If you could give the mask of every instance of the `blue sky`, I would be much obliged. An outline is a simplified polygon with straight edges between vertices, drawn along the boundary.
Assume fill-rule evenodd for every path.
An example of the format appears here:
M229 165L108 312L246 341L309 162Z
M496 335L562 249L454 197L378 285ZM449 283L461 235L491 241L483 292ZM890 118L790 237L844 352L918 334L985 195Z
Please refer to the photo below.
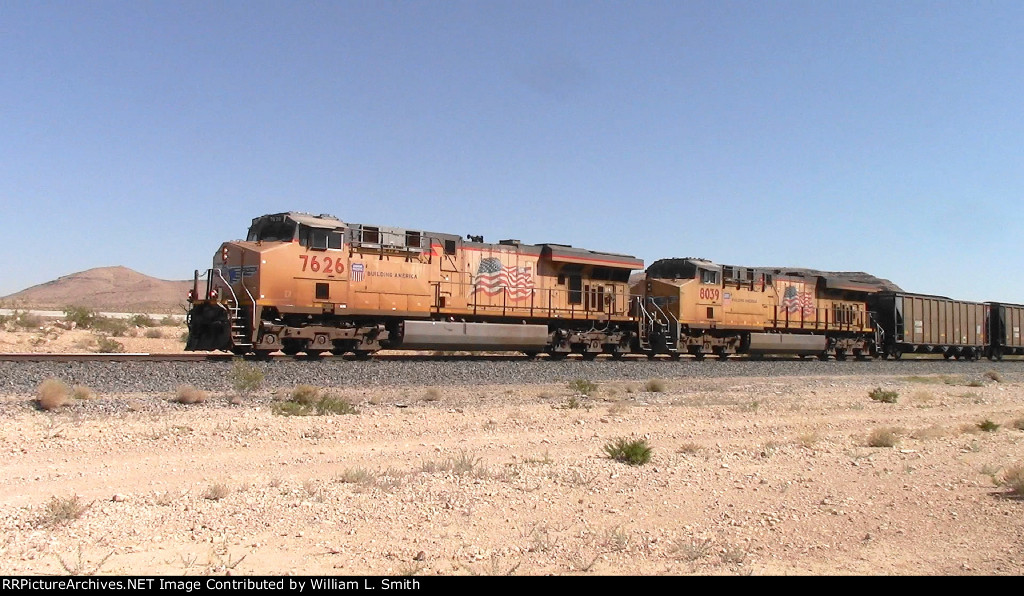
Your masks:
M207 267L221 240L243 237L252 216L287 210L331 213L347 221L537 242L554 242L639 256L649 263L666 256L699 256L734 265L777 265L867 271L892 280L905 289L969 299L1024 302L1024 285L1016 257L1024 251L1024 119L1024 3L912 1L425 1L315 2L23 1L0 5L0 201L8 220L0 264L0 296L87 268L120 264L163 279L189 279L194 269Z

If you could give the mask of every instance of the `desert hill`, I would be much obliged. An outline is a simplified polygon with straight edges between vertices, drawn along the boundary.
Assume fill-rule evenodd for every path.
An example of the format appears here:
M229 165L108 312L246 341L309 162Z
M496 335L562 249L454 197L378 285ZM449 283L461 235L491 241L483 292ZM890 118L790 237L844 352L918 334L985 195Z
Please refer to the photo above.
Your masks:
M146 313L182 313L188 291L192 286L192 280L171 281L154 278L122 266L111 266L91 269L61 277L55 280L34 286L13 294L0 298L5 306L12 306L60 310L68 306L80 306L100 311Z

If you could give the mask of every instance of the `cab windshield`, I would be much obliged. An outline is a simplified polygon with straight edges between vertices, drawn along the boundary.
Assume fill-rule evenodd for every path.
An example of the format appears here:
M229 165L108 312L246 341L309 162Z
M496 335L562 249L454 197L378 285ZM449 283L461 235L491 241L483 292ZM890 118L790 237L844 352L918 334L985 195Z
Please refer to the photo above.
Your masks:
M289 220L273 221L264 220L252 226L249 231L247 241L262 241L266 242L281 241L289 242L293 240L295 236L296 226L295 222Z

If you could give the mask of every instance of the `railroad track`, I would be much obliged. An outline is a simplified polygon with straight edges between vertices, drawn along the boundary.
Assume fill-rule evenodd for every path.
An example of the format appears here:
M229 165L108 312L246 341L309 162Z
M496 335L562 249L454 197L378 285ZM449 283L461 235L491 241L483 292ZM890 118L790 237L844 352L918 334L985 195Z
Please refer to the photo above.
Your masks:
M238 357L228 353L209 353L189 352L185 353L0 353L0 362L226 362ZM527 357L519 353L481 354L462 353L442 354L404 353L387 352L374 355L373 361L405 361L409 362L424 361L529 361ZM291 356L282 354L274 354L260 360L281 361L355 361L352 355L338 356L327 354L314 357L302 355ZM751 361L784 361L801 362L800 358L789 356L771 356L758 359L740 355L732 357L730 361L740 362ZM942 361L941 355L915 355L905 356L907 361L924 360ZM624 361L648 361L648 357L642 354L632 354L624 357ZM671 361L670 356L658 355L655 361ZM258 360L247 355L246 360ZM571 357L568 361L577 361L577 357ZM684 356L683 361L693 360ZM548 359L541 357L537 361L543 361ZM601 360L611 362L610 357Z

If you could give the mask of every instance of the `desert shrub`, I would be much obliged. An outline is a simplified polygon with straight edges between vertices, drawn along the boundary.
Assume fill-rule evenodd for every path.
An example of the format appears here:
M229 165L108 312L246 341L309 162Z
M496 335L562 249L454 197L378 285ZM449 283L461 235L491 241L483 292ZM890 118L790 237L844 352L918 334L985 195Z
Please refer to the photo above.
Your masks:
M568 385L569 389L575 392L586 396L590 396L597 392L598 386L597 384L591 381L583 379L576 379L569 382Z
M625 438L619 438L614 441L609 443L604 446L604 452L612 459L631 465L642 465L649 462L651 456L652 450L643 439L633 440Z
M867 442L868 446L873 447L894 447L899 441L899 429L891 427L884 427L873 430L869 436Z
M163 338L163 331L160 329L155 327L146 329L144 337L151 339L158 339Z
M71 391L70 387L64 382L54 378L50 378L41 382L37 389L37 404L40 409L47 411L62 407L68 404Z
M306 406L310 406L316 404L320 398L320 389L314 386L302 384L295 387L291 392L290 401Z
M216 483L209 486L203 496L205 499L218 501L226 497L230 494L231 490L227 484L221 483Z
M994 422L989 419L985 419L976 425L979 430L986 432L994 432L1000 428L1000 425Z
M43 512L36 522L36 526L55 526L67 524L81 517L90 505L83 504L78 496L74 495L69 497L63 498L53 496L46 506Z
M1004 379L1000 373L996 370L989 370L984 373L984 377L988 379L998 383L1002 383Z
M703 448L702 446L696 443L691 442L687 442L679 446L676 451L679 453L689 455L694 455L700 452Z
M197 388L191 385L182 385L177 388L176 392L175 401L179 403L189 405L194 404L198 404L206 402L208 398L208 393Z
M243 395L248 395L259 389L265 377L265 373L259 367L240 358L236 358L233 362L231 370L228 375L234 389L239 393Z
M369 484L375 481L375 475L370 470L360 467L355 468L348 468L341 473L335 478L336 482L342 483L361 484Z
M167 315L160 319L159 324L161 326L175 326L179 325L180 321L176 318L170 315Z
M275 414L289 416L334 415L341 415L358 414L358 409L346 399L329 393L322 394L320 389L307 385L299 385L293 391L289 400L273 404L272 410Z
M895 391L887 390L877 387L869 392L869 396L872 400L884 403L896 403L898 398L898 393Z
M651 379L646 382L645 387L645 391L650 392L664 392L666 389L666 384L664 380L658 379Z
M17 327L28 329L32 329L40 327L42 324L42 320L39 316L32 314L27 311L20 311L16 310L9 320Z
M102 334L97 336L97 351L101 353L122 353L126 351L124 345L111 337Z
M1009 468L1002 474L1002 478L999 482L1000 486L1005 486L1011 490L1012 494L1019 496L1024 496L1024 464L1019 464Z
M85 386L81 385L74 385L72 389L72 397L76 400L90 400L96 397L95 393L89 388Z
M1015 429L1020 430L1024 430L1024 417L1022 417L1014 420L1012 424Z
M440 400L441 396L441 393L439 389L435 387L430 387L425 393L423 397L424 401L432 402Z
M430 460L424 461L421 465L421 471L425 473L448 472L457 475L477 475L486 474L485 468L481 466L482 458L474 456L476 455L463 449L457 455L448 457L442 460Z
M133 314L128 319L128 324L137 327L155 327L157 324L155 320L147 314Z
M322 397L316 405L316 410L318 415L327 415L334 414L341 415L358 414L358 409L350 402L346 399L342 397L327 394Z
M69 306L64 309L66 321L74 323L77 327L84 328L90 328L95 320L99 315L94 311L85 307L75 306Z
M128 332L129 326L127 320L112 317L96 316L91 325L91 328L99 332L107 334L116 337L123 337Z

